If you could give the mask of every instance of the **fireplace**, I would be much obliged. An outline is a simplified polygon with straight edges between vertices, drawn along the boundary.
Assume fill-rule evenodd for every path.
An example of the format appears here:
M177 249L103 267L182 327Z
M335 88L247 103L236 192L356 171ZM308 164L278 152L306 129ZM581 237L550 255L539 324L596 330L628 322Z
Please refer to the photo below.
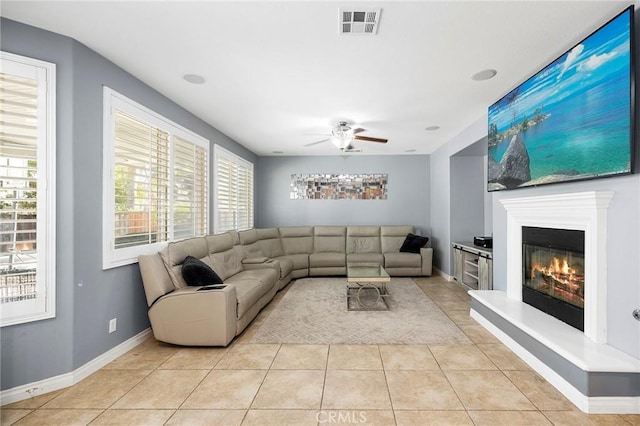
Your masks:
M499 233L494 245L494 265L504 257L506 277L494 276L494 290L471 290L471 316L510 348L582 410L589 413L640 413L640 365L637 359L607 344L607 210L614 194L610 191L589 191L585 192L500 199L506 213L506 239L502 241ZM574 282L583 280L584 331L579 330L523 301L523 271L533 269L523 255L524 250L530 251L532 259L546 257L550 264L539 273L548 274L550 269L561 270L560 276ZM527 228L561 230L576 230L583 234L583 253L571 243L567 244L571 237L564 233L552 244L533 241L529 238ZM506 292L499 288L506 283ZM524 248L523 242L533 247ZM562 258L567 256L566 265Z
M585 232L580 230L562 229L522 226L522 301L584 332L585 258Z
M584 231L584 337L596 343L607 343L607 209L613 195L611 191L591 191L587 192L559 194L506 199L499 200L507 212L507 229L505 253L506 257L506 282L507 298L520 302L525 306L532 309L528 304L522 302L523 284L522 228L531 227L578 230ZM559 320L558 323L571 327Z

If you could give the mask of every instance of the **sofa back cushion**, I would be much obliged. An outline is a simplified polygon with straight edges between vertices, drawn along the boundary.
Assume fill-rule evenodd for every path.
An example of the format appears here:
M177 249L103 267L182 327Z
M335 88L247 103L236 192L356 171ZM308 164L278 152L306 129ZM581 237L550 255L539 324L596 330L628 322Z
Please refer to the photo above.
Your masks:
M242 271L243 270L242 261L245 257L241 247L236 245L235 247L225 251L213 253L209 255L210 262L214 271L218 274L223 281L232 276Z
M316 226L314 229L314 253L332 252L345 253L346 247L346 227L340 226Z
M380 234L380 227L376 226L348 226L346 233L346 249L348 254L359 253L381 253Z
M408 234L414 232L413 226L409 225L392 225L390 226L381 226L380 229L382 253L390 253L399 252L400 249Z
M282 227L278 228L280 235L283 249L286 255L305 254L309 254L313 252L313 227L309 226L297 226L295 227Z
M182 276L182 264L187 256L192 256L201 260L211 267L212 265L208 257L209 251L207 241L204 237L197 237L175 242L171 242L162 250L159 253L175 287L180 288L188 286Z
M230 233L221 233L223 234L208 235L203 238L207 241L208 254L211 254L219 252L223 252L233 248L234 244L233 237Z
M259 238L258 233L256 229L251 229L238 232L240 243L242 247L247 258L257 258L267 256L263 253Z
M261 247L263 255L270 258L280 257L285 254L280 237L279 232L277 228L266 228L264 229L257 229L258 241Z
M245 257L242 246L234 245L234 235L230 233L222 233L224 234L209 235L205 237L208 245L209 256L208 257L208 263L219 276L223 280L243 270L241 262Z
M231 230L229 231L225 232L231 236L234 247L235 246L240 244L239 232L235 230Z

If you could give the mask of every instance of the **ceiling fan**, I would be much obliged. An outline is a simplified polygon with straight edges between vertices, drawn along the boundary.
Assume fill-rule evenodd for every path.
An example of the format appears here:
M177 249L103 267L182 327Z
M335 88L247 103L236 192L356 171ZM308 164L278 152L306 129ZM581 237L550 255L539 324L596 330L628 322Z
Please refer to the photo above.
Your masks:
M311 146L329 141L331 141L336 147L345 152L361 152L361 150L357 149L353 146L353 141L357 140L361 141L381 143L388 143L387 139L358 135L366 130L362 128L357 128L353 129L348 125L346 121L339 121L335 127L331 129L331 133L329 134L329 138L307 144L304 146Z

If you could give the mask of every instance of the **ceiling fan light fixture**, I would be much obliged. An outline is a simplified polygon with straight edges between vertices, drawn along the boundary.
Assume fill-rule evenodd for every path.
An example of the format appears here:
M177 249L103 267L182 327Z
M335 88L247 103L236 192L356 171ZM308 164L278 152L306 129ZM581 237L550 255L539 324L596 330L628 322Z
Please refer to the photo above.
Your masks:
M352 135L342 132L338 134L335 134L339 132L334 132L331 137L330 139L333 144L339 149L343 149L349 146L353 140Z
M353 140L353 134L350 127L346 125L346 122L339 122L337 127L332 130L330 139L333 144L339 149L343 150L349 146Z

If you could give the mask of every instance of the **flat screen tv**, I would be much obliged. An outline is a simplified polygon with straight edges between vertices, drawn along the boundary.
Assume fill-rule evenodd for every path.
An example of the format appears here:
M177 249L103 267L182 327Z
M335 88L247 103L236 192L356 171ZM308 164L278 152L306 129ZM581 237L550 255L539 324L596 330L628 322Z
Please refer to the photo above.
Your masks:
M633 7L629 7L488 108L488 190L492 191L629 174L633 172L634 118Z

